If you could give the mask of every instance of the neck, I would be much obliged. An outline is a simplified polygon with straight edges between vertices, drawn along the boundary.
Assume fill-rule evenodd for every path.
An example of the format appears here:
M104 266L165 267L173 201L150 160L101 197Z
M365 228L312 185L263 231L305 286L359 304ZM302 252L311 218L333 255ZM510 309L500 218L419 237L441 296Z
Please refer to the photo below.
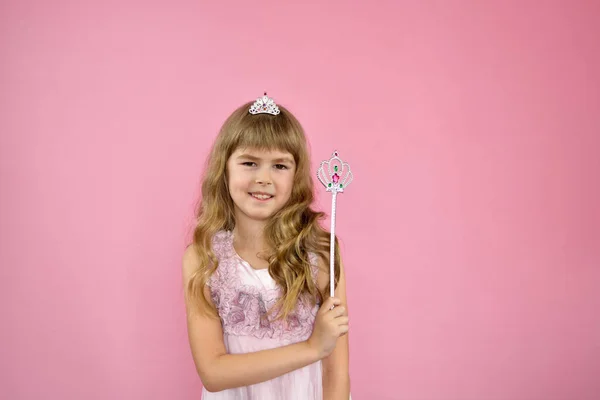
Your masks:
M264 229L266 225L266 222L260 221L252 221L242 218L236 218L236 224L233 230L234 244L236 248L254 252L261 252L267 249L266 242L264 236Z

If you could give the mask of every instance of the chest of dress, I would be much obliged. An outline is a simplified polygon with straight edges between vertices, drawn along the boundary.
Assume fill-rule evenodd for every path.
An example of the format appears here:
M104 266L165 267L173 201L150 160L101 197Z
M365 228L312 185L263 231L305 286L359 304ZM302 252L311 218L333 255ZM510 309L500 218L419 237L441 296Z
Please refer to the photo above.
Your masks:
M277 314L275 307L283 292L266 270L254 270L248 265L230 259L219 265L218 269L211 279L211 291L212 299L218 310L222 323L224 333L235 335L247 335L257 337L280 338L289 341L304 340L310 336L319 305L311 305L307 299L303 298L299 299L293 312L288 316L286 320L276 319Z

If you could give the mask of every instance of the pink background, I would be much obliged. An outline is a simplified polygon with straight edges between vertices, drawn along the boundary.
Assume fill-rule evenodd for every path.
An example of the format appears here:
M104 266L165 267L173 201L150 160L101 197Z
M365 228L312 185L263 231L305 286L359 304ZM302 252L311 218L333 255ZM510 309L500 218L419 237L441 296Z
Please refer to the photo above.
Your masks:
M277 1L194 2L190 1L9 1L0 4L0 267L1 352L0 395L2 399L199 399L200 387L188 348L180 278L180 264L206 153L224 118L237 106L265 91L295 112L307 130L315 165L337 148L352 165L356 180L340 198L338 227L347 269L351 328L351 374L353 399L462 400L588 400L600 398L600 155L600 56L600 2L591 1L330 1L305 4ZM330 198L319 191L319 207L328 211Z

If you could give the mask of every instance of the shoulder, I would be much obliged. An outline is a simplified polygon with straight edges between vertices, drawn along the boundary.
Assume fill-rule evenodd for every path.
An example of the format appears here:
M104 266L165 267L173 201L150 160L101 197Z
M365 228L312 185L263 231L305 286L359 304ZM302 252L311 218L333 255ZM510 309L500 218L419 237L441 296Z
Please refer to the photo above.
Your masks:
M233 235L231 231L221 230L213 235L211 242L212 250L217 258L220 259L228 257L232 255L233 241Z
M219 230L213 235L212 240L213 243L220 243L229 240L229 239L232 235L233 234L229 231L225 230Z
M205 272L210 269L209 265L212 261L208 256L209 251L212 250L218 264L218 268L211 272L205 285L212 287L218 287L220 271L224 268L228 268L226 261L233 256L232 235L230 231L221 230L212 236L210 243L210 250L205 246L195 243L190 244L184 251L182 259L183 276L184 282L188 282L191 278L201 270Z
M309 251L308 254L308 258L313 276L315 278L318 276L319 272L322 267L323 262L317 253Z
M184 250L182 258L182 270L184 281L188 281L192 275L196 272L200 265L199 250L196 244L192 243Z
M184 277L188 277L196 271L200 266L201 261L200 258L202 253L208 250L195 243L192 243L187 246L183 253L182 260ZM229 248L229 244L231 240L231 232L220 230L211 238L211 244L212 250L218 258L227 253Z
M318 287L323 292L327 286L329 282L329 266L324 258L317 255L318 254L313 254L312 265L313 265L315 281Z
M218 257L224 253L226 253L231 243L232 235L230 231L220 230L211 238L211 247L216 256ZM183 257L184 266L190 267L194 265L198 266L200 259L200 254L203 252L207 252L208 249L203 248L196 243L192 243L184 250Z
M328 259L321 257L315 255L314 263L316 272L315 281L320 290L324 291L330 282L330 267ZM336 287L336 297L337 295L338 289L345 293L345 288L346 282L344 264L340 257L340 265L339 278Z

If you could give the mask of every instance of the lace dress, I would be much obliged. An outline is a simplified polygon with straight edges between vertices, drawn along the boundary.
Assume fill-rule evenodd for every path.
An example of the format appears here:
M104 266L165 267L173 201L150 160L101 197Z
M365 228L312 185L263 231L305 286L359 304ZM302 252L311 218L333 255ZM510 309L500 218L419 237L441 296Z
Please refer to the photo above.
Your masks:
M224 335L224 343L229 354L247 353L274 348L303 341L310 337L319 304L312 306L306 301L299 301L295 309L286 322L280 320L273 322L273 316L266 313L281 295L281 291L269 274L268 269L257 270L253 268L237 254L233 246L233 234L228 231L220 231L213 239L213 249L219 261L219 266L208 282L211 292L211 297L217 308L221 319ZM244 387L229 389L219 392L210 392L203 388L202 400L322 400L322 369L321 360L309 365L268 381ZM317 279L316 255L310 253L313 279Z

